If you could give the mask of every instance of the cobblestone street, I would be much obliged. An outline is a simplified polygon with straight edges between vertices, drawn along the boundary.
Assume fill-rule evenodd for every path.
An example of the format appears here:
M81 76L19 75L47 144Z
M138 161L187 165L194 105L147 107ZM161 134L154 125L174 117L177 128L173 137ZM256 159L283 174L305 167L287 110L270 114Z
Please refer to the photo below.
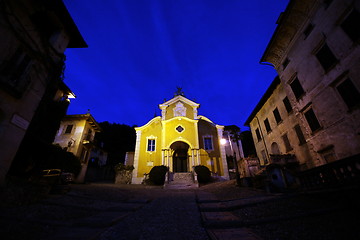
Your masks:
M140 185L92 184L78 185L71 185L71 191L63 195L51 195L39 202L24 206L13 206L9 205L1 207L0 222L1 226L0 233L2 239L96 239L100 240L111 239L232 239L267 239L271 240L280 239L360 239L359 222L359 195L358 190L351 189L339 191L316 192L305 194L268 194L264 191L247 188L237 188L233 180L189 189L165 189Z

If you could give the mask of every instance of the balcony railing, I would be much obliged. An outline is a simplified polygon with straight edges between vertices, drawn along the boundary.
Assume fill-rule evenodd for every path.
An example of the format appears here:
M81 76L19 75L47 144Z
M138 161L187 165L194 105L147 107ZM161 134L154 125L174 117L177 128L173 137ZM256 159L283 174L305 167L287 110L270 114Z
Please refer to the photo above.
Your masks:
M304 190L311 190L327 188L334 188L336 187L358 185L360 182L360 154L343 159L333 162L317 167L301 172L298 176L301 185Z

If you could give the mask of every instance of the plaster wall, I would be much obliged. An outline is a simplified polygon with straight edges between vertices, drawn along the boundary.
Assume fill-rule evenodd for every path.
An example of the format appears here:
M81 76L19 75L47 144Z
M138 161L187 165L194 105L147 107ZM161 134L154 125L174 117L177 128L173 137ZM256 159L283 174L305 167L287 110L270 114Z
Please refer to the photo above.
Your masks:
M285 90L289 97L293 105L297 116L301 123L307 137L308 142L314 150L314 165L326 164L329 160L324 157L324 153L332 152L333 156L331 161L354 155L360 153L360 107L349 110L336 88L337 85L347 78L351 79L356 88L360 91L360 49L359 44L353 42L340 26L350 9L354 8L360 11L360 1L342 0L334 0L327 9L321 4L316 5L316 8L311 12L284 54L282 55L281 62L287 58L291 61L285 69L282 65L277 65L276 68L281 80L285 86ZM317 50L323 43L327 44L339 62L334 67L327 71L325 71L316 57ZM303 114L310 108L312 108L321 126L320 130L312 132ZM289 85L296 75L306 93L300 99L296 99ZM314 25L312 32L306 37L303 32L310 23Z

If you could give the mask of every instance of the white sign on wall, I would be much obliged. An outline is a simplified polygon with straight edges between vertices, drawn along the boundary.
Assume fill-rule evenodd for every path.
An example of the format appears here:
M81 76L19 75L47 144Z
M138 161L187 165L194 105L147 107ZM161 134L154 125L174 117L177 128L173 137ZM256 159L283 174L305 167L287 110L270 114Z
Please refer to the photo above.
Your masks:
M14 114L11 120L11 123L24 130L26 130L27 129L29 125L29 121L16 114Z

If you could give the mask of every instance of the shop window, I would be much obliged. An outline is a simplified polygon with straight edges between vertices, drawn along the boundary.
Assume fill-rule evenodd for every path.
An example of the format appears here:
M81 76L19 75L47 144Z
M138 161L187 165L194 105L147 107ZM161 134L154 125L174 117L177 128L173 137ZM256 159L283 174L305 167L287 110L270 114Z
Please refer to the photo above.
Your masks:
M305 92L298 78L296 77L290 84L290 86L297 100L299 100L305 93Z
M313 132L321 128L321 126L313 110L313 109L310 108L304 115L307 121L312 132Z
M341 83L336 87L339 93L349 109L351 109L360 104L360 94L359 92L351 80L349 78L347 79Z
M332 68L335 66L338 61L337 59L327 44L325 43L315 55L316 55L316 57L325 71L326 72L327 72Z
M348 36L354 41L358 41L360 37L360 13L356 10L355 9L351 11L351 12L343 22L342 21L341 27Z

